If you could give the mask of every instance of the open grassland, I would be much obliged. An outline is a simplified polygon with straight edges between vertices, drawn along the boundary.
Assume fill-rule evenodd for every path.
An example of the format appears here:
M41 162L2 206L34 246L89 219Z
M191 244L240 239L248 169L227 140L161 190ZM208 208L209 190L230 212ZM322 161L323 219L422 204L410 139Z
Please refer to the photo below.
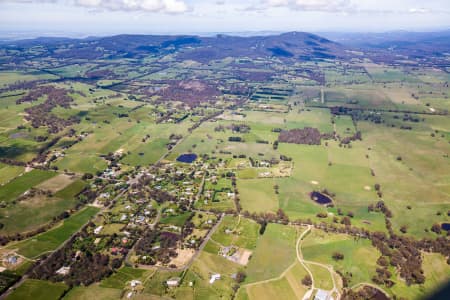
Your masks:
M37 185L36 188L50 191L54 193L65 188L73 182L75 178L72 178L71 176L63 174L59 174L61 175L56 176Z
M161 219L160 222L162 224L168 224L180 227L184 226L184 225L189 217L191 216L191 213L187 212L182 214L173 216L169 216Z
M97 213L100 209L93 207L87 207L64 221L62 224L46 232L29 239L19 242L15 244L11 244L8 248L13 249L17 249L17 252L22 255L29 258L35 258L46 252L54 250L72 235L79 230L81 226L85 224L89 219Z
M224 211L233 210L235 209L235 205L233 197L229 197L226 192L216 192L214 195L214 201L210 200L205 202L205 200L200 200L195 203L195 207L202 210L211 210Z
M12 180L24 172L24 167L18 166L12 166L0 163L0 186L5 184Z
M102 123L101 125L83 123L79 125L80 129L87 131L94 130L92 134L66 151L66 156L55 164L61 169L66 169L81 173L89 172L93 173L106 168L106 162L99 156L115 152L121 150L125 155L121 162L134 166L139 165L148 165L157 161L167 152L166 145L169 141L170 134L185 134L186 128L190 125L182 126L178 126L175 124L158 124L143 122L138 123L134 122L128 122L127 119L110 116L105 111L105 116L95 118L101 119L105 118L108 120L112 118L110 124L106 124ZM147 136L149 137L144 141Z
M48 179L57 175L57 173L48 171L37 170L33 170L30 172L26 173L23 175L18 177L11 181L7 184L0 186L0 201L10 202L14 200L19 196L32 187Z
M314 286L317 288L327 290L331 290L333 287L333 282L331 276L332 276L330 272L325 267L318 265L314 264L310 264L306 263L307 266L311 272L313 276L314 280Z
M270 179L253 179L239 180L237 186L239 191L240 197L240 202L242 206L242 209L251 212L265 212L269 211L276 212L278 208L278 201L277 196L274 189L275 181L269 178Z
M144 296L153 295L158 297L162 296L161 297L166 295L167 291L164 285L164 282L171 278L175 277L179 277L181 276L181 272L172 272L168 271L158 270L157 272L151 271L151 276L148 277L144 283L143 281L144 289Z
M100 287L105 288L122 289L126 287L128 283L133 280L137 280L144 281L147 277L153 273L153 271L150 271L141 269L137 269L129 267L123 267L118 270L112 275L101 282Z
M216 231L212 236L212 240L225 246L229 246L233 245L235 246L252 250L256 247L257 241L259 237L259 231L260 225L252 220L241 217L225 216L222 221L219 227Z
M194 263L187 273L184 280L187 282L191 281L195 282L194 297L196 299L216 299L223 298L225 299L230 298L233 293L232 288L234 281L230 276L240 270L240 266L224 258L217 255L204 252L202 252L200 256L196 259ZM209 283L210 276L217 273L221 274L221 279L216 281L212 284Z
M335 194L333 202L345 212L351 211L355 214L354 222L360 226L374 228L384 231L384 217L380 214L367 212L367 206L378 199L373 188L375 181L370 172L369 162L365 155L364 146L355 146L349 149L339 147L336 142L329 142L327 146L313 146L284 144L280 144L280 152L294 159L294 169L290 178L284 178L276 179L275 183L279 185L279 205L291 218L308 218L326 209L309 198L312 191L326 189ZM351 161L345 157L352 157Z
M245 118L240 122L220 120L213 123L205 122L177 146L169 157L172 161L180 154L190 152L194 152L200 155L205 154L228 158L232 155L228 154L230 153L238 155L243 154L256 158L259 157L268 159L277 156L275 151L270 144L265 144L257 143L258 140L268 140L272 142L277 138L271 131L272 127L261 123L254 123L248 120L250 118ZM244 124L250 126L250 131L247 133L241 133L233 132L228 128L233 124ZM232 137L240 137L245 141L241 142L229 142L227 138ZM224 131L214 130L222 126Z
M54 196L50 197L43 195L38 195L19 202L2 209L0 213L0 222L2 222L4 226L0 231L6 234L13 234L32 230L49 222L63 212L70 209L74 208L77 203L76 195L85 187L85 183L80 180L76 180L55 194ZM53 180L54 177L48 180Z
M396 274L394 274L393 279L395 285L391 288L386 290L392 294L410 299L424 299L424 297L430 296L439 288L441 288L448 283L448 279L450 275L450 266L445 262L446 258L439 254L423 253L423 262L422 264L426 280L424 284L420 285L406 285L405 281Z
M247 287L246 290L249 300L258 299L268 300L273 299L288 299L290 300L299 299L296 294L292 289L289 282L285 277L276 281L273 281L266 283L258 285Z
M363 282L371 282L371 278L376 274L376 261L381 255L377 249L372 246L370 241L365 239L356 240L348 235L338 234L329 234L319 230L313 230L304 240L301 245L301 250L305 260L317 262L333 266L335 270L342 272L344 274L351 273L349 285L351 286ZM332 258L333 252L338 252L344 254L344 259L337 261Z
M343 137L348 136L352 136L355 132L356 131L352 120L350 116L337 116L334 120L335 124L336 132L339 136Z
M30 279L27 279L26 281L10 294L7 298L9 300L58 300L68 288L64 283L54 283L46 281Z
M0 74L0 87L3 87L10 84L15 83L19 81L32 81L36 80L53 79L57 79L57 76L55 76L45 72L35 71L30 70L29 72L19 72L1 71Z
M245 282L250 283L277 277L291 265L295 262L296 258L295 242L298 232L297 228L275 224L268 224L263 236L259 238L254 252L248 266L247 271L248 276Z
M121 298L122 291L120 289L112 288L107 288L101 287L95 284L87 287L81 286L75 287L66 294L63 299L66 300L88 300L92 299L101 300L117 300Z
M249 300L264 299L302 299L308 288L301 283L301 281L307 273L305 269L298 263L297 263L287 269L284 276L280 279L243 286L239 292L238 297L239 300L239 295L245 295Z
M371 76L374 81L383 83L390 82L400 82L398 81L417 83L421 81L413 74L409 74L405 72L400 68L391 67L379 64L369 63L371 64L364 64L364 66L367 71Z
M331 114L328 109L314 108L308 108L299 112L294 110L289 113L285 118L286 122L285 123L286 129L291 129L309 127L317 128L322 133L329 133L333 132L333 129L331 121Z
M408 131L396 129L387 129L381 126L375 126L363 122L359 125L365 134L364 144L373 149L369 152L370 158L370 164L376 175L375 180L381 185L384 199L393 213L392 226L398 230L402 225L407 226L409 234L420 237L426 235L425 229L429 229L433 223L446 221L445 213L449 206L450 184L448 170L449 159L442 153L448 153L450 149L448 142L445 138L430 136L431 130L418 130ZM408 205L412 209L406 209Z

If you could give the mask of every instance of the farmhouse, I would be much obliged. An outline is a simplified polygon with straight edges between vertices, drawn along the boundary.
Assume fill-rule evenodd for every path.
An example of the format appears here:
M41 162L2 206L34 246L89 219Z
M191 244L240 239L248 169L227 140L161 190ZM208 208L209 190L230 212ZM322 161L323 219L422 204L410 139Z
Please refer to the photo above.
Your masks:
M133 280L130 282L130 286L133 288L137 286L142 284L142 282L138 280Z
M314 298L314 300L331 300L332 298L329 292L321 289L318 289L318 290Z
M18 257L14 255L12 256L7 257L6 261L8 262L6 263L13 265L17 264L18 260Z
M180 283L181 279L182 278L176 277L172 278L170 278L170 279L166 281L167 286L170 287L178 287Z
M70 267L66 267L64 266L62 267L55 272L57 274L62 275L64 276L68 274L70 270Z
M210 279L209 283L212 284L217 280L218 280L222 277L221 276L220 274L212 274Z
M98 226L98 227L94 229L94 234L98 235L100 233L103 228L103 226Z

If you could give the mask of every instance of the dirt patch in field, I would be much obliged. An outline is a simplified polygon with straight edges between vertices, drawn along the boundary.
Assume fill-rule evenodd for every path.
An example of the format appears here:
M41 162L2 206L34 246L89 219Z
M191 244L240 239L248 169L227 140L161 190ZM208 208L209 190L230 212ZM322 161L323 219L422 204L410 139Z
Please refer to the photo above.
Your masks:
M220 114L222 115L217 116L217 119L230 120L230 121L234 120L238 121L239 120L243 120L245 116L241 115L226 113Z
M238 263L245 266L246 265L247 265L250 258L253 252L247 249L240 248L237 252L238 258L237 263Z
M408 104L415 104L420 103L416 99L412 97L413 92L406 90L408 89L397 87L387 87L389 88L383 89L383 91L386 95L390 99L395 103Z
M190 259L194 256L195 252L194 250L190 249L177 249L178 256L172 260L170 264L174 264L178 267L181 267L187 264Z
M58 191L63 189L72 183L76 179L71 176L64 174L60 174L36 186L39 189L44 190L48 190L54 193L58 192Z

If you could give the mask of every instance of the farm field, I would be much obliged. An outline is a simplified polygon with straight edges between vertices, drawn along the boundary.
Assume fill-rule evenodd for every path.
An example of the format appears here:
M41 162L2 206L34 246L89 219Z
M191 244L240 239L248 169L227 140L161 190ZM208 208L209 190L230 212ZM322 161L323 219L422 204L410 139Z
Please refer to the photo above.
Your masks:
M348 273L352 274L349 284L351 286L365 282L370 282L372 277L376 274L376 261L381 254L372 246L368 240L363 239L355 240L345 235L337 235L327 234L314 229L304 240L301 246L301 250L303 254L304 259L310 261L319 262L327 265L331 265L337 270L344 274ZM344 259L337 261L332 258L334 252L339 252L344 255ZM364 257L364 259L353 259L359 257Z
M69 293L65 295L63 299L68 300L86 300L95 298L101 300L116 299L120 299L121 294L121 290L113 288L105 288L97 286L90 286L88 287L77 287L72 289Z
M86 183L80 180L77 180L71 183L68 181L66 187L58 185L56 189L60 189L53 196L37 195L20 202L3 210L3 213L0 217L1 222L4 224L3 230L10 234L33 230L51 221L62 213L67 210L73 209L76 205L78 201L75 196L82 191L86 184ZM42 185L49 181L54 181L54 177L41 184Z
M23 167L15 166L9 166L4 164L0 164L0 185L3 185L7 183L15 178L24 172L24 168Z
M37 236L10 246L11 249L17 249L17 252L22 255L29 258L34 258L39 256L48 251L53 250L70 237L74 233L79 230L82 225L98 212L98 209L93 207L88 207L72 216L57 227Z
M296 253L295 246L296 238L299 233L296 228L286 227L276 224L269 224L263 236L258 241L253 255L248 266L247 272L248 276L246 283L250 283L269 279L277 277L292 264L296 261ZM272 253L277 253L280 254L274 257Z
M301 279L307 274L303 267L298 263L288 268L286 274L280 279L276 279L272 281L257 283L253 285L243 286L241 290L245 291L246 296L250 299L273 299L279 297L283 297L283 299L298 299L303 297L308 288L301 283ZM238 295L238 299L240 299L239 294Z
M239 218L228 216L226 216L219 227L211 238L212 240L225 246L229 246L233 245L244 248L249 249L255 249L259 235L259 224L251 220L244 218Z
M17 197L25 192L32 187L48 179L57 175L56 173L47 171L36 170L32 170L32 171L25 174L16 178L8 183L0 187L0 201L8 202L13 200Z
M59 299L68 288L65 284L61 283L51 283L47 281L37 280L28 279L17 289L13 291L6 299L19 300L30 300L34 299L39 300L55 300Z

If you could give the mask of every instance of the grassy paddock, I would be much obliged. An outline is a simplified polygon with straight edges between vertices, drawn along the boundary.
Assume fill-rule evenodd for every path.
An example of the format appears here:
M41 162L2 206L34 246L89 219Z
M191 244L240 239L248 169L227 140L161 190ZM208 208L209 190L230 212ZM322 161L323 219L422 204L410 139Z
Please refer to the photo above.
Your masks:
M32 187L36 185L57 175L57 173L53 172L38 170L33 170L21 176L16 178L7 184L0 187L0 201L4 201L8 202L13 200L19 196Z
M55 228L37 236L17 243L9 246L12 249L18 249L18 253L26 257L31 258L37 257L46 252L54 250L73 234L94 215L100 210L94 207L87 207L63 222L63 223Z
M54 283L46 281L30 279L27 279L26 281L10 294L7 298L9 300L58 300L68 288L64 283Z
M268 224L265 233L258 241L254 252L247 269L247 276L246 283L250 283L277 277L293 263L296 261L296 254L295 245L298 232L296 228L277 224Z
M120 289L112 288L105 288L95 284L87 287L81 286L75 287L69 291L67 295L62 299L67 300L88 300L92 299L101 300L107 300L120 299L122 292Z

